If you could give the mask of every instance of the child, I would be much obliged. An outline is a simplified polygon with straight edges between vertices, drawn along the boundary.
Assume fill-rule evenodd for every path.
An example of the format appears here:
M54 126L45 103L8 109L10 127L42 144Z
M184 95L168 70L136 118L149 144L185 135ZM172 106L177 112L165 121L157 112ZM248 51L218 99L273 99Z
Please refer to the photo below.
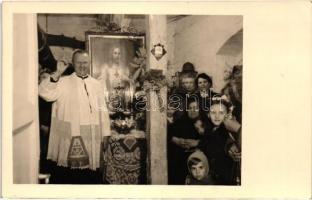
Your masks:
M229 142L231 139L228 132L225 127L223 123L226 118L229 114L229 109L231 105L228 102L225 96L214 96L212 99L210 109L208 115L209 120L212 126L206 132L206 136L202 144L202 148L208 157L210 163L211 169L211 173L214 180L218 185L230 185L235 184L232 179L233 175L233 166L234 162L228 153L229 149Z
M213 181L209 173L209 164L207 158L204 154L204 153L198 150L196 151L190 155L187 161L188 171L189 169L189 175L187 175L185 182L188 185L212 185L213 183Z

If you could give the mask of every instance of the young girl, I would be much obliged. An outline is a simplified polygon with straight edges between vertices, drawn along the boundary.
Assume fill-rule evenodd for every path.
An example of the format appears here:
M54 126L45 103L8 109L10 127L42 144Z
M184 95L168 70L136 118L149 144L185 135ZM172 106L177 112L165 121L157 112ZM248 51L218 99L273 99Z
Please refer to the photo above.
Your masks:
M223 123L229 113L230 106L225 97L217 96L212 98L210 109L208 116L211 126L206 132L206 136L201 146L204 151L208 157L211 169L211 172L216 184L221 185L229 185L234 184L232 177L233 160L228 154L228 144L231 139L228 132L225 127Z
M213 181L210 175L209 170L209 164L207 158L204 153L198 150L196 151L190 155L187 161L187 165L188 167L189 173L186 178L185 184L188 185L213 185Z

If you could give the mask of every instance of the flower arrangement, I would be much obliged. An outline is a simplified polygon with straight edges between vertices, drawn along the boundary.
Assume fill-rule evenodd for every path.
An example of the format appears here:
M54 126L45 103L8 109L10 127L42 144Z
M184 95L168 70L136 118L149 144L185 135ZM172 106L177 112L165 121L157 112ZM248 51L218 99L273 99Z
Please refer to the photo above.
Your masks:
M136 51L136 55L133 59L129 64L132 69L133 73L132 74L132 80L137 83L138 83L138 85L143 82L142 78L145 74L146 64L146 49L145 49L141 47Z
M159 102L160 111L162 112L164 109L163 105L163 101L160 95L160 89L168 85L168 82L166 78L163 74L163 71L161 70L152 69L145 71L146 65L146 49L145 49L141 47L136 52L136 58L135 56L130 64L130 65L135 71L132 76L132 79L141 86L142 91L139 91L141 97L143 93L145 96L148 91L155 91Z
M145 91L153 90L151 91L158 91L163 87L167 85L167 81L165 76L162 74L162 70L157 70L153 69L148 71L147 71L144 77L143 76L144 81L143 88Z
M143 85L143 89L145 92L152 91L156 92L157 97L158 99L160 112L162 112L166 109L164 109L163 100L160 94L160 89L168 85L168 82L166 78L162 73L162 70L156 70L152 69L152 70L147 71L144 77L143 76L144 81Z
M114 20L114 18L115 18L113 14L101 14L97 15L95 20L96 24L96 27L95 27L90 30L98 32L96 31L111 33L126 33L134 35L140 35L144 33L142 31L138 31L135 27L130 25L131 24L131 20L126 18L124 18L120 20Z
M143 82L143 89L144 91L151 90L155 91L167 85L167 81L165 76L162 74L162 70L157 70L153 69L146 71L145 72L146 64L146 51L147 50L142 47L136 51L136 55L130 63L129 65L135 70L132 77L133 80Z
M125 119L121 119L121 118L113 120L112 123L112 128L116 130L117 132L121 134L125 134L130 133L131 130L135 128L136 124L135 120L131 117L130 118L126 117Z

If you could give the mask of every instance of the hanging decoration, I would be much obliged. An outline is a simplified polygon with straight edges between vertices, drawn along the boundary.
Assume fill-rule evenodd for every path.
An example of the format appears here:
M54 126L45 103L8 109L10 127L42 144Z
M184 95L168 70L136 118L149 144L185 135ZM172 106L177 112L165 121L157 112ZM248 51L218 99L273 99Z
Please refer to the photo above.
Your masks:
M151 51L152 55L153 54L157 61L161 59L167 52L164 47L165 46L160 43L159 43L155 45L154 45Z

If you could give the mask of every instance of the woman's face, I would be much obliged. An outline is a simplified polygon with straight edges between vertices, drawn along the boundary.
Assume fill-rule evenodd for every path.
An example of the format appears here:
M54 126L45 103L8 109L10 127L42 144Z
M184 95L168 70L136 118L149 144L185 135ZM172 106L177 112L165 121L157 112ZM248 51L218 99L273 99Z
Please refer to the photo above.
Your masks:
M211 86L209 82L205 79L203 78L199 78L198 81L198 86L199 90L204 91L208 90Z
M223 104L219 103L221 104L215 104L211 105L209 113L209 118L210 116L211 121L215 126L219 126L224 120L227 114L227 112L226 108Z
M113 51L113 59L118 60L120 59L121 53L119 48L114 48Z
M226 87L223 92L223 93L227 98L227 99L231 100L230 90L229 87Z
M231 88L233 92L233 94L236 100L240 102L242 101L242 84L241 79L237 79L233 80L229 83L231 83Z
M174 107L168 105L167 112L167 117L173 117L173 115L176 110Z
M199 107L197 102L194 102L190 103L188 108L187 111L189 118L194 119L198 117L199 115Z
M195 87L195 82L194 78L188 77L186 77L182 79L182 85L187 92L191 92L194 91Z

